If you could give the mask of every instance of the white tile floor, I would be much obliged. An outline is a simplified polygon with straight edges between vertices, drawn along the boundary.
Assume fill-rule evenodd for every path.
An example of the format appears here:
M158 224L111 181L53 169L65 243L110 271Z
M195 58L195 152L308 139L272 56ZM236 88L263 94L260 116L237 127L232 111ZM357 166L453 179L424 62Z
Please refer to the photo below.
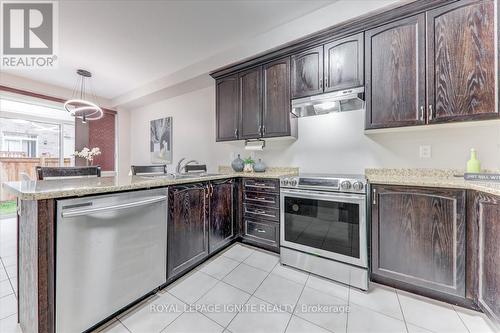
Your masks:
M99 332L120 333L226 332L233 333L256 332L308 332L335 333L368 332L439 333L444 332L491 333L496 332L483 314L468 310L376 284L372 284L368 294L279 264L277 255L236 244L163 290L121 315L100 329ZM22 332L17 324L16 278L12 273L16 271L15 248L16 232L15 219L0 220L0 333ZM349 312L336 311L345 309Z

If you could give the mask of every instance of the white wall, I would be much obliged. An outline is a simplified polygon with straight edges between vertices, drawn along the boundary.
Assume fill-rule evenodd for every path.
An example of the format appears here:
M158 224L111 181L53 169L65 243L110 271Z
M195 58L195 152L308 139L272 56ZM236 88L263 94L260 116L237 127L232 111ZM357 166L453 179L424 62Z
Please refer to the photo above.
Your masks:
M131 140L131 136L130 111L123 109L118 109L116 121L117 131L116 135L117 149L116 148L117 157L115 160L117 163L117 168L119 176L127 176L129 172L131 163L130 158L131 147L130 146Z
M186 86L196 87L192 90L200 88L209 79L208 73L218 68L267 51L299 38L303 37L361 15L380 10L384 7L396 6L400 2L404 3L408 0L338 0L327 6L321 8L296 19L276 27L262 34L257 35L252 38L241 39L239 43L201 60L165 77L161 78L113 99L114 105L120 105L132 108L159 101L163 98L168 98L180 90L184 90Z
M173 153L174 165L182 156L208 164L210 170L215 171L218 165L228 165L237 153L249 156L243 149L243 143L215 143L215 93L214 82L210 80L189 80L194 77L206 78L206 71L261 52L289 41L351 18L396 3L394 0L353 1L341 0L331 5L297 19L233 47L179 72L125 96L115 99L115 103L123 102L131 106L130 121L130 159L132 163L149 163L149 120L169 116L173 116ZM359 173L368 167L391 167L464 168L471 148L476 148L485 168L500 168L500 124L446 127L428 127L424 130L405 130L401 132L365 135L364 130L364 110L299 119L299 137L297 141L267 142L266 151L254 154L270 166L298 166L304 172L330 172ZM420 159L419 154L419 145L431 145L433 155L428 159ZM179 82L184 82L185 87L194 89L165 89L179 86ZM148 93L151 98L145 98Z
M131 164L147 164L151 163L149 150L150 120L171 116L173 117L173 159L175 163L181 158L196 159L210 166L212 172L220 159L215 150L215 114L214 110L215 100L215 93L214 86L206 88L130 111L130 134ZM174 167L169 167L169 171L173 171Z
M472 123L467 128L460 124L455 127L435 127L423 130L407 130L400 132L371 134L367 136L364 132L364 111L354 111L298 119L299 138L295 141L268 141L266 150L254 154L257 158L261 157L269 166L297 166L304 172L323 172L362 173L366 167L389 167L464 168L468 159L469 149L473 147L477 149L484 168L500 168L500 123ZM130 114L131 133L130 137L131 161L138 164L149 163L149 120L169 116L173 116L173 153L174 165L182 157L199 160L209 166L210 171L215 171L218 165L229 165L235 153L240 153L247 157L248 152L244 151L242 142L230 143L215 143L215 88L212 86L133 110ZM419 154L419 145L432 145L432 155L430 159L420 159Z

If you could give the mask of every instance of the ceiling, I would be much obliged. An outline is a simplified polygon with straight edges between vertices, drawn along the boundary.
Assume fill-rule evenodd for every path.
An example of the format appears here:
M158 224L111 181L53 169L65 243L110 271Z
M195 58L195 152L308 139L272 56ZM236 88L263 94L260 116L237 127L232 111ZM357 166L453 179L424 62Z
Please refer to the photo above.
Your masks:
M112 1L85 1L63 0L59 2L59 68L50 70L8 70L12 74L72 89L75 85L77 68L89 69L93 74L92 86L97 95L107 98L112 98L173 73L233 46L246 39L256 36L334 2L336 0L306 1L277 0L201 1L134 1L128 0Z

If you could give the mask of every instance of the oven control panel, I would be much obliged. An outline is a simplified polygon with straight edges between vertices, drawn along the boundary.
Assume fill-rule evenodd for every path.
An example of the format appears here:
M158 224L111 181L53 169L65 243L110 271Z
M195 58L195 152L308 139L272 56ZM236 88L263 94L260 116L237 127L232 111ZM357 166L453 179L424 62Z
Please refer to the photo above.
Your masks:
M349 178L337 177L318 177L305 175L303 176L286 176L280 178L280 185L284 188L289 188L306 189L328 191L358 193L366 193L366 180L362 177L353 177Z

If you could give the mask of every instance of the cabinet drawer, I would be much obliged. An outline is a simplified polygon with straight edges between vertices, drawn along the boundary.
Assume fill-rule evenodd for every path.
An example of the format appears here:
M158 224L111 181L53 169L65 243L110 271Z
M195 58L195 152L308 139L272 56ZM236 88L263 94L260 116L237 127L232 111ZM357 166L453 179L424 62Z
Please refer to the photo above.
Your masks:
M269 244L269 245L276 246L278 245L279 235L279 223L261 223L251 220L245 219L245 236L259 241L262 241Z
M275 179L254 179L250 178L248 179L244 179L243 181L243 185L244 189L249 191L272 192L279 192L279 180Z
M279 195L280 194L259 192L245 191L244 196L244 203L249 203L247 204L266 206L278 208L279 206Z
M263 219L271 221L279 222L279 210L278 208L259 206L244 204L244 214L245 218L262 219Z

